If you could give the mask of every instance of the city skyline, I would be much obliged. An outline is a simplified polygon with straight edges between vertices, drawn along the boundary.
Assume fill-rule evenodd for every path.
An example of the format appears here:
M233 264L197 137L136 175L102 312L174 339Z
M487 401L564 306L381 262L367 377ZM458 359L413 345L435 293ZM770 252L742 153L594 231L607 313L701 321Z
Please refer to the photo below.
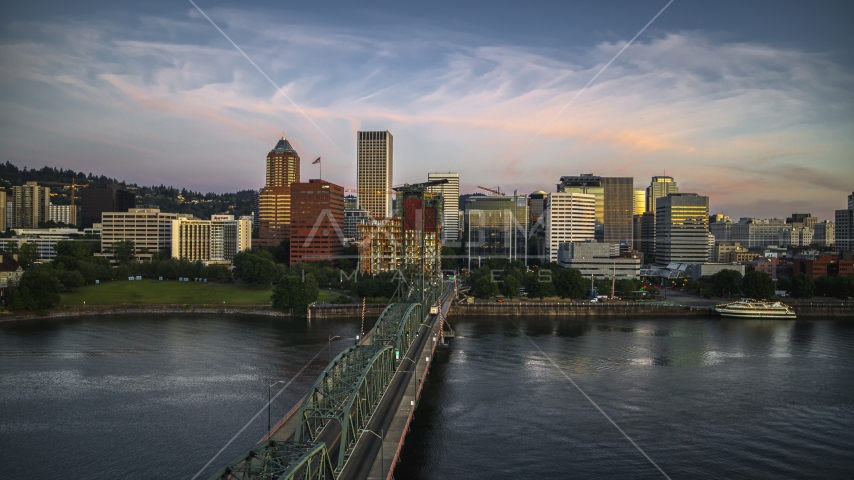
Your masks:
M296 6L283 10L262 2L245 9L221 2L195 2L283 91L277 91L190 3L176 2L159 11L150 6L91 2L71 8L57 4L48 14L29 6L9 7L0 45L5 68L1 79L0 160L27 167L54 166L98 173L145 185L165 183L203 191L258 190L263 184L264 155L283 131L303 159L324 158L327 180L351 189L356 184L356 131L387 130L396 136L394 184L423 181L431 171L459 171L461 193L476 191L476 185L501 186L503 191L546 191L562 175L632 176L635 188L647 186L654 175L674 176L682 191L710 197L711 212L771 219L803 211L831 221L851 190L852 64L851 39L842 19L850 17L851 6L813 7L765 2L701 6L675 1L606 70L602 69L668 2L565 6L538 3L525 13L504 5L459 6L449 15L419 7L333 5L329 8ZM313 166L305 164L304 178L318 178Z

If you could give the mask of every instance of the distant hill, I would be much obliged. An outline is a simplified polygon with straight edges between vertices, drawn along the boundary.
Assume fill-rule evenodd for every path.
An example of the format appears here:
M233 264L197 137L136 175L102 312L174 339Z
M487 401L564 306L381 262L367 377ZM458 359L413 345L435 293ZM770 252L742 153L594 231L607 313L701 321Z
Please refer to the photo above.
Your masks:
M0 163L0 185L8 191L14 186L22 185L29 181L70 183L73 177L75 184L114 184L136 193L136 204L143 207L147 206L160 208L163 212L187 213L203 219L208 219L215 214L249 215L252 211L255 190L246 190L226 194L204 193L168 186L141 186L101 175L45 166L40 169L19 168L8 161L4 164ZM70 187L45 184L52 192L51 200L53 204L64 205L70 204ZM76 203L80 202L79 188Z

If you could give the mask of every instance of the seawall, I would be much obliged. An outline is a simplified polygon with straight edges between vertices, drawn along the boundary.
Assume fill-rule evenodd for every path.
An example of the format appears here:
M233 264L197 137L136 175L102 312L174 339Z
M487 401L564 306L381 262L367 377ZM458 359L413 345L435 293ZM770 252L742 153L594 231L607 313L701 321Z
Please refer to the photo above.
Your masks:
M87 306L60 308L42 312L15 312L0 316L0 322L34 319L73 317L96 315L154 314L170 314L179 313L202 314L238 314L282 317L291 316L265 305L227 306L217 306L197 305L193 306L169 305L91 305Z
M451 310L451 314L457 316L692 316L703 317L718 316L710 306L690 306L671 304L667 305L623 302L585 303L484 303L454 305ZM824 303L800 303L791 305L798 317L854 317L854 302Z

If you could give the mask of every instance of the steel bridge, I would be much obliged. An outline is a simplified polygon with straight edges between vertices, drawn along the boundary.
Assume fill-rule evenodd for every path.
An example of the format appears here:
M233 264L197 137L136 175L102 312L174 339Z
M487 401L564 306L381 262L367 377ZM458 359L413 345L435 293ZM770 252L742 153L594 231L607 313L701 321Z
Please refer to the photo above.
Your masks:
M402 301L387 305L370 332L367 343L348 348L333 359L320 375L300 407L294 439L290 442L269 440L252 447L210 478L218 480L335 479L342 470L405 355L413 343L424 320L426 311L421 302L423 297L424 305L436 304L442 293L442 279L430 277L425 279L423 288L420 278L414 279Z

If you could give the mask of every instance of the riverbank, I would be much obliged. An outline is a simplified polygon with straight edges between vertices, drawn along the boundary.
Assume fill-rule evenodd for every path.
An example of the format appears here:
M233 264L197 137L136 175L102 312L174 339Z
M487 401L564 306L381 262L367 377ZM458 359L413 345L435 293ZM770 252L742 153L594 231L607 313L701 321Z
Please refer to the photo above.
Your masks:
M280 317L286 317L290 315L274 309L268 305L150 305L102 305L68 306L46 311L30 311L4 312L0 317L0 322L8 322L25 320L103 315L144 314L170 314L179 313L202 314L225 314L258 315Z
M674 317L678 316L705 317L717 316L710 305L686 305L664 302L610 302L596 303L578 302L568 303L529 302L499 303L482 302L471 304L454 304L450 314L460 316L570 316L574 317L595 316L621 316L630 317L653 316ZM266 305L250 305L184 304L140 305L123 304L119 305L66 305L53 310L38 312L6 312L0 316L0 322L47 318L77 317L91 315L162 314L186 313L195 314L234 314L285 317L291 316ZM854 302L798 302L791 305L799 317L854 317ZM307 316L308 320L334 318L359 318L362 314L362 306L358 304L317 304L309 307ZM366 319L375 319L386 308L385 304L366 304L364 314Z

